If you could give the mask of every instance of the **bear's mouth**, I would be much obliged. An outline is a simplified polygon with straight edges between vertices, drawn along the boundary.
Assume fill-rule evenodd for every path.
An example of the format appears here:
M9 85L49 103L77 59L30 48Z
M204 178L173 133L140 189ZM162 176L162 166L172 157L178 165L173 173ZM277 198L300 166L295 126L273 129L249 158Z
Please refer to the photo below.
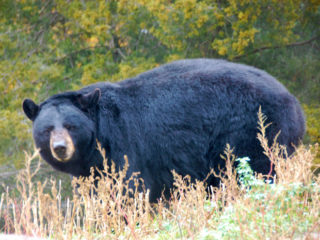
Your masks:
M57 159L59 161L63 162L67 162L71 157L66 154L67 153L62 153L56 150L55 149L52 153L52 154L56 160Z
M58 161L62 162L66 162L70 160L74 153L74 145L72 140L67 130L65 129L58 129L60 130L55 130L51 132L50 139L50 149L53 157Z

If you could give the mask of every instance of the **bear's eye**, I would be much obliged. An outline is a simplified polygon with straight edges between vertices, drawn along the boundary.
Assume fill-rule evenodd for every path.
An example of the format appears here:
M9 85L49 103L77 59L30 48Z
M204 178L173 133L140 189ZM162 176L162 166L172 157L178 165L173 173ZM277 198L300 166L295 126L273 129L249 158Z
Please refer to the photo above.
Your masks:
M75 125L68 124L64 124L64 126L67 130L71 131L69 130L73 130L77 128L76 127Z
M49 135L53 129L53 127L48 127L44 129L43 132L44 135Z

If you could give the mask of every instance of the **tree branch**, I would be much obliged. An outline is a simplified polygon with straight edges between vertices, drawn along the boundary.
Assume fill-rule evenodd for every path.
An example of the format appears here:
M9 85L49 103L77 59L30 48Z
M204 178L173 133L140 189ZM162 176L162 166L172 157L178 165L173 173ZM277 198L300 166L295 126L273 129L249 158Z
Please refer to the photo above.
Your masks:
M66 59L67 58L69 58L82 52L87 50L101 48L108 48L108 46L102 45L98 45L96 46L86 47L81 49L70 52L63 56L59 58L52 59L54 63L55 62L59 62Z
M252 51L246 54L236 56L232 59L238 59L261 51L269 49L276 49L284 47L292 47L305 45L310 43L319 38L320 38L320 35L318 35L308 40L304 41L291 43L286 45L270 46L260 47L262 48L255 49Z
M63 56L59 58L52 59L54 63L55 62L59 62L66 59L67 58L69 58L82 52L88 50L92 50L100 48L106 48L110 50L112 50L116 52L124 59L126 59L126 55L122 52L120 48L111 49L109 46L105 45L98 45L96 46L86 47L81 49L70 52Z

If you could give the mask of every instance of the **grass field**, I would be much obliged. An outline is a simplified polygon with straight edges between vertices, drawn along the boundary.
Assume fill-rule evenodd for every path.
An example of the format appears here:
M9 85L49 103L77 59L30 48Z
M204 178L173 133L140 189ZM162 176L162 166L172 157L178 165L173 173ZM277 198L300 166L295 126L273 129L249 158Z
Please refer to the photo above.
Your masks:
M95 178L77 179L72 180L73 194L65 194L63 187L57 179L52 176L44 181L36 180L41 172L41 164L37 150L33 155L26 154L25 168L17 173L16 184L7 187L2 193L0 203L0 230L5 234L12 234L35 237L46 239L320 239L320 177L314 174L316 168L312 163L318 149L318 145L310 146L300 145L293 156L287 157L285 149L274 142L273 146L268 146L265 136L264 118L260 116L258 137L267 155L274 165L277 175L272 184L268 183L268 177L254 175L248 163L249 158L235 159L232 150L228 144L223 157L226 162L225 172L221 176L221 188L212 188L208 190L204 183L199 181L193 182L187 177L183 177L173 172L175 181L171 199L167 201L161 201L157 204L151 205L148 200L148 191L140 192L128 188L129 181L134 181L137 189L139 182L133 177L125 181L127 166L118 173L112 165L109 171L105 171L105 176L101 178L97 187L93 183ZM233 168L234 161L239 161L238 168Z

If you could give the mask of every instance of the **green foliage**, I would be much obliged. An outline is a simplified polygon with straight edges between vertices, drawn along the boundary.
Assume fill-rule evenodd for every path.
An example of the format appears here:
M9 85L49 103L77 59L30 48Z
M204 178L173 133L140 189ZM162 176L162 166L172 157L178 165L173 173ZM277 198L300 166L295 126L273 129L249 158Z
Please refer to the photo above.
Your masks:
M320 93L319 56L319 40L320 2L316 0L288 0L284 1L262 0L257 1L239 0L218 1L198 0L138 0L134 1L124 0L97 1L77 0L67 1L59 0L1 0L0 6L0 164L11 162L18 166L24 149L32 148L31 133L31 123L22 115L21 104L24 98L31 98L39 102L51 95L66 90L78 89L84 85L100 81L116 81L133 76L166 62L182 58L199 57L222 57L247 63L264 69L277 77L301 100L307 104L319 104ZM309 132L311 141L319 141L315 134L312 126ZM312 120L316 115L307 112L311 119L308 125L313 125Z
M243 158L240 158L236 159L236 163L237 161L238 163L236 170L238 174L238 178L242 188L249 190L253 187L259 187L262 185L264 185L264 182L254 176L254 173L252 169L249 164L250 159L247 157Z
M320 143L320 120L319 122L320 116L320 105L313 105L309 106L305 104L303 106L307 120L307 135L309 139L306 139L310 142L315 142ZM319 151L314 161L314 163L320 165L320 153Z
M319 122L320 116L320 106L313 106L303 105L304 109L306 115L308 120L307 123L307 131L311 141L314 142L320 142L320 120Z

